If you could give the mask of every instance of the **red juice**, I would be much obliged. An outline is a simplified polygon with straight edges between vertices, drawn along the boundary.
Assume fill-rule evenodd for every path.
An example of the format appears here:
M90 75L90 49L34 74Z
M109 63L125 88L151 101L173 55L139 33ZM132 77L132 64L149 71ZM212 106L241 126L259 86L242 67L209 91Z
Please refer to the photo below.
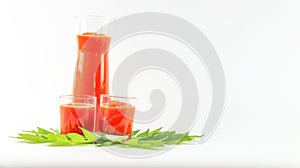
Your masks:
M112 101L110 102L101 104L100 108L100 112L102 119L102 127L100 127L100 131L107 134L118 135L130 135L132 131L133 117L134 117L135 107L125 103L117 101Z
M94 126L95 113L95 109L94 105L82 103L72 103L70 104L65 104L60 106L60 126L61 126L60 130L62 134L73 133L77 133L83 135L83 134L79 127L81 127L90 131L94 132L95 127Z

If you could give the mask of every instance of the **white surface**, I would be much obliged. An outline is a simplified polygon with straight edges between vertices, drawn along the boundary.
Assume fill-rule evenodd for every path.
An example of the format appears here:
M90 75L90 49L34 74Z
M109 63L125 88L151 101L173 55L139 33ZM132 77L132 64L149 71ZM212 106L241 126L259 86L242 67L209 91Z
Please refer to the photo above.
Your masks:
M1 130L0 139L0 167L35 167L70 166L118 167L133 167L165 165L169 166L222 167L300 167L300 123L299 102L300 88L299 69L300 19L300 1L257 1L253 0L245 1L232 0L226 1L128 1L60 1L0 1L0 19L1 23L0 32L1 59L0 63L2 119L0 123ZM227 102L222 121L214 135L209 141L203 144L179 146L168 152L155 157L144 159L132 159L116 156L100 148L85 147L55 148L46 147L42 145L31 145L16 143L15 139L9 139L8 135L14 135L24 129L30 129L40 126L47 128L59 126L59 119L56 101L58 96L71 91L76 50L75 31L72 16L95 11L107 16L119 17L138 12L150 11L170 13L184 18L199 27L213 44L223 64L227 82Z

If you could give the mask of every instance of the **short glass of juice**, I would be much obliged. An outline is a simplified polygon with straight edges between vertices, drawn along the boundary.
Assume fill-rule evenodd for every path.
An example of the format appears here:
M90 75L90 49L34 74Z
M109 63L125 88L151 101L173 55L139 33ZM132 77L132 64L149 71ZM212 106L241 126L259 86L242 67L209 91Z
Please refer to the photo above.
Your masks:
M126 140L130 139L131 131L132 133L133 122L136 105L137 98L133 97L114 96L106 94L102 94L100 97L100 112L98 117L97 115L97 119L100 132L105 134L110 138L116 138L123 137L125 141Z
M77 133L83 135L83 133L80 128L81 127L92 132L95 132L95 128L96 106L96 98L95 96L87 95L64 95L59 97L60 99L60 130L62 134L73 133Z

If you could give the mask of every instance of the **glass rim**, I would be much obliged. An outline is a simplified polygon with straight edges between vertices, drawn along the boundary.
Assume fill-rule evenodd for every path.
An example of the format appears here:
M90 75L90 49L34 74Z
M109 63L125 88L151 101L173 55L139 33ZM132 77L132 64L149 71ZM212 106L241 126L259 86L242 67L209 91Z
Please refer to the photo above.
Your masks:
M137 97L127 96L129 97L125 96L119 96L107 94L101 94L100 96L101 98L104 97L116 98L129 99L137 99Z
M96 96L90 95L62 95L58 97L61 99L78 99L76 100L85 99L91 99L96 100L97 99Z

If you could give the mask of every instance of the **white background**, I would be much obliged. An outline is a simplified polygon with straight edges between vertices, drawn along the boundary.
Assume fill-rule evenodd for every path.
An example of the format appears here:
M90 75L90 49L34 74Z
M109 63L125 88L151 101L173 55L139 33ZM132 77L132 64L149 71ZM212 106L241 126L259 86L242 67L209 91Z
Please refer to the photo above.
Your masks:
M146 1L118 1L114 0L100 1L61 1L57 0L47 1L28 1L0 1L0 44L1 48L0 73L1 80L0 95L1 103L0 142L0 167L50 167L55 166L102 167L149 167L162 165L171 167L175 166L214 167L300 167L300 110L299 106L300 84L299 76L300 12L300 1L257 0L241 1L236 0L220 1L162 1L158 0ZM100 148L86 147L52 148L42 145L31 145L18 143L13 139L8 138L9 135L15 135L23 129L32 129L39 125L46 128L53 127L59 128L59 115L56 101L58 96L71 91L74 66L76 59L76 43L74 35L74 23L73 16L90 12L96 12L106 16L119 17L139 12L163 12L173 14L187 20L195 25L205 34L215 47L222 62L226 76L227 90L227 99L223 117L218 128L212 138L204 144L179 146L168 152L155 157L144 159L132 159L120 157L110 153Z

